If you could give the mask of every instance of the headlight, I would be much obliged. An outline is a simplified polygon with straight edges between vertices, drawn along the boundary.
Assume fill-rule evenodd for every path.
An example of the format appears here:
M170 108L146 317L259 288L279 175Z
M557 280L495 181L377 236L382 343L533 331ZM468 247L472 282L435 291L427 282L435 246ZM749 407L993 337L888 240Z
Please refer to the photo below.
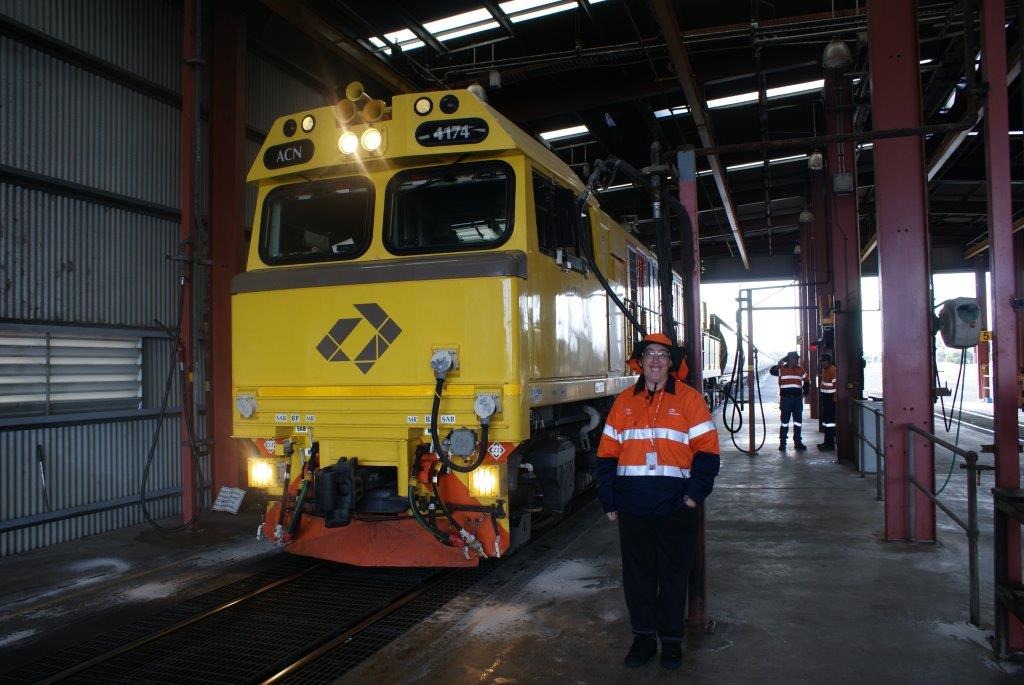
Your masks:
M315 125L315 118L311 115L306 115L301 122L301 127L303 131L309 133L314 129Z
M248 479L250 487L261 488L268 488L274 486L277 482L277 475L276 460L265 459L261 458L248 458Z
M414 102L414 109L417 114L424 116L430 113L433 108L433 103L428 97L421 97Z
M500 471L498 466L494 465L485 465L479 467L470 473L470 495L476 498L493 498L499 496L500 482Z
M376 151L380 146L382 142L382 134L377 128L368 128L362 135L360 142L362 146L366 151L371 152Z
M339 139L338 145L341 152L345 154L351 154L355 152L357 148L359 140L358 136L354 132L346 131Z

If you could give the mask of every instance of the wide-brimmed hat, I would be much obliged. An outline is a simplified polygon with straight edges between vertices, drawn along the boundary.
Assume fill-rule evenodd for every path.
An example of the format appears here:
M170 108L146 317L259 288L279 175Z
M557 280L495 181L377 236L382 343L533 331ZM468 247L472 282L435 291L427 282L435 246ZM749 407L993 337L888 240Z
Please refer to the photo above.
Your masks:
M635 345L628 361L629 367L637 373L643 373L639 362L644 352L649 345L656 344L666 347L670 353L671 363L669 371L674 372L677 376L684 377L688 372L685 361L685 352L683 348L673 344L670 338L662 333L653 333L647 335Z

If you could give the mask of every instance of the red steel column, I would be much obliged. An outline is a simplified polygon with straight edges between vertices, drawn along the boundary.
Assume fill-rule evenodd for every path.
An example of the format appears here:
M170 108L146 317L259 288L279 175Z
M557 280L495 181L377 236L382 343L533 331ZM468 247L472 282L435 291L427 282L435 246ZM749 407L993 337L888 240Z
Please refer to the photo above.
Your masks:
M689 344L692 357L689 361L691 370L690 385L703 394L702 370L704 365L702 357L699 234L695 157L692 147L687 146L680 149L677 154L679 199L685 208L691 225L689 240L684 235L681 244L681 254L684 265L690 264L687 252L692 252L692 268L683 276L690 279L683 284L687 290L685 319L685 339ZM706 579L705 508L701 506L696 559L689 578L687 622L699 631L705 631L708 625L706 591Z
M828 256L826 211L827 197L824 170L811 173L811 208L813 216L811 231L814 281L817 285L813 288L815 309L811 311L812 334L816 340L821 334L820 303L830 295L833 286L831 265ZM826 351L833 353L832 349L826 350L818 349L808 359L809 368L818 369L819 354ZM817 402L817 391L812 396Z
M832 251L831 263L837 312L835 316L835 362L837 369L836 416L837 459L852 460L855 454L854 437L850 419L850 398L861 398L863 394L863 347L861 329L860 263L860 245L856 185L856 165L853 141L829 144L826 155L826 174L824 181L829 194L829 238ZM825 94L827 129L828 134L850 133L853 129L851 79L840 72L830 70L825 75Z
M975 261L976 294L981 310L980 323L982 330L989 330L988 323L987 285L986 281L987 265L987 257L977 257ZM980 341L976 349L976 360L978 371L978 398L983 400L991 397L988 386L990 375L989 343L985 341Z
M933 433L932 345L929 270L929 242L923 142L919 136L879 139L874 144L879 267L882 320L885 476L886 480L885 533L888 540L935 541L935 506L915 488L913 498L913 526L910 525L908 424ZM918 127L922 122L916 7L915 0L868 0L868 26L872 116L874 129ZM931 442L914 435L914 479L934 492L934 454Z
M809 372L816 376L818 372L818 355L820 351L816 346L812 349L819 337L817 303L819 286L815 284L824 277L818 273L817 254L817 245L820 241L815 234L817 226L814 218L808 222L801 222L801 257L803 261L803 281L801 305L806 308L801 311L805 338L804 363ZM812 382L808 400L810 407L810 418L819 419L819 403L817 382ZM811 210L812 218L815 213ZM812 181L812 193L814 187Z
M193 158L195 153L194 130L197 110L195 97L196 63L191 61L198 57L196 41L196 13L195 0L186 0L183 4L181 84L182 104L180 124L180 199L181 217L180 234L185 254L191 255L194 249L193 244L195 219L193 202L194 184L199 181L194 176ZM187 419L192 406L194 376L192 340L191 302L193 294L192 281L193 275L183 261L182 266L186 276L182 315L179 335L180 363L185 367L185 381L181 390L181 415L179 419L181 442L182 512L184 522L191 520L195 514L196 503L193 462L195 457L191 450Z
M1020 470L1018 453L1019 351L1018 315L1012 304L1018 296L1014 259L1014 241L1011 222L1011 195L1009 153L1008 92L1000 85L1007 82L1003 0L985 0L982 5L982 73L984 82L994 85L987 92L984 117L987 172L988 219L992 292L992 382L996 486L1006 488L1020 488ZM1022 582L1020 525L1010 520L1007 532L1007 581L1017 583ZM1024 647L1024 625L1010 615L1009 646L1013 651Z
M678 180L679 187L678 196L688 215L691 227L691 233L688 244L684 235L681 245L681 254L684 267L684 286L687 291L685 299L687 309L684 314L685 333L684 338L690 346L690 385L703 394L702 371L703 367L701 330L702 320L700 289L700 261L695 164L695 156L692 145L680 148L677 154ZM692 256L692 263L687 255L688 251Z
M212 269L210 301L212 399L210 408L213 433L212 472L214 493L222 486L238 487L244 481L240 472L242 463L236 454L235 443L231 438L233 410L231 362L231 278L242 270L244 264L245 136L245 67L246 45L245 17L239 0L217 2L214 7L211 76L213 83L218 84L211 92L211 130L210 219Z

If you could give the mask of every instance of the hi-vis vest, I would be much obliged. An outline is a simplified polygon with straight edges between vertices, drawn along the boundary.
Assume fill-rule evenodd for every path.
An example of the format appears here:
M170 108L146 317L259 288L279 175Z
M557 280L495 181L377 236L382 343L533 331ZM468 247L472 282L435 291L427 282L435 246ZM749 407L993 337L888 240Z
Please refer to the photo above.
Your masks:
M819 391L824 394L833 395L836 393L837 385L837 381L836 366L830 365L821 370Z
M778 377L780 390L788 388L794 388L799 391L802 390L803 383L807 380L808 376L806 370L802 367L798 365L794 367L786 365L778 365Z
M695 454L700 451L719 456L719 444L717 432L703 396L680 380L649 398L646 389L629 388L618 396L608 416L598 450L598 457L618 458L616 476L661 476L688 478Z

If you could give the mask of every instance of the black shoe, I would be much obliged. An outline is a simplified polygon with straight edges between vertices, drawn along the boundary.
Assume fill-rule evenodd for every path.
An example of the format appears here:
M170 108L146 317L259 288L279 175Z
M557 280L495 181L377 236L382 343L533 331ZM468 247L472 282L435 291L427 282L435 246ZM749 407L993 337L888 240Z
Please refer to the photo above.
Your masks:
M624 665L629 668L637 668L645 664L652 659L657 652L657 639L653 636L638 635L635 638L624 660Z
M663 669L676 670L680 668L682 664L682 646L680 642L662 642L661 649L660 664Z
M821 443L816 446L819 451L834 451L836 445L825 443Z
M794 447L797 451L804 451L808 448L802 443L796 443L795 442Z
M779 445L779 451L785 451L786 449L786 443L782 442Z

